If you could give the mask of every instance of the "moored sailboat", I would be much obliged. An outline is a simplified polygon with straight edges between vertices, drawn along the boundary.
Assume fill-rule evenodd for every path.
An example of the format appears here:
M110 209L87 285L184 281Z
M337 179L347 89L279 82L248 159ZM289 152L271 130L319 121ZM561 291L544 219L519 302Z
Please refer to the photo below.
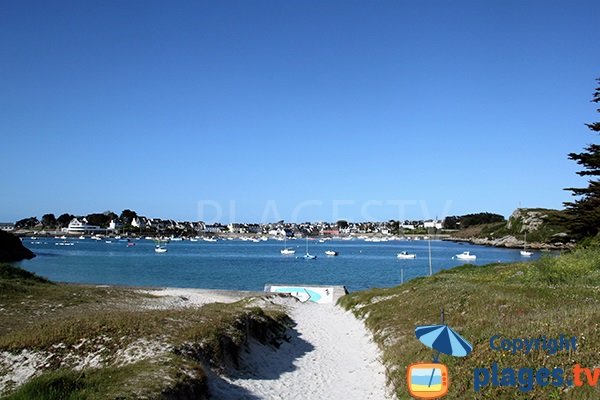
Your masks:
M524 232L524 249L520 251L520 255L524 257L531 257L533 254L533 252L529 251L527 251L526 233L527 232Z

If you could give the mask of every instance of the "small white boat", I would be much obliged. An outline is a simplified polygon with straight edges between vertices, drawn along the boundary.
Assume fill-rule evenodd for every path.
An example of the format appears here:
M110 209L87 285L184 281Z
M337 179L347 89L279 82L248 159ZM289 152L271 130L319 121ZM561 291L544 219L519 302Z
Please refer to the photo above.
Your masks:
M406 251L401 251L401 252L397 254L397 258L402 259L414 259L416 258L416 254L407 253Z
M287 248L287 236L284 240L284 248L280 250L280 253L283 255L291 255L295 254L295 250L290 248Z
M217 239L210 237L205 237L204 236L203 241L210 242L217 242Z
M339 252L331 250L327 250L326 252L325 250L325 254L328 256L337 256Z
M527 250L526 233L525 231L524 238L524 249L520 251L520 255L524 257L531 257L533 254L533 252Z
M476 260L476 255L472 254L471 255L469 251L465 251L465 252L455 255L455 258L459 260L463 260L470 261Z
M317 256L313 255L311 255L308 251L308 236L306 239L306 254L302 257L306 260L312 260L317 258Z
M194 238L190 238L190 240L189 238L190 242L198 242L198 239Z
M81 237L80 235L78 239L81 240L85 240L85 236L81 235Z
M165 253L167 252L167 248L160 246L156 246L154 250L157 253Z

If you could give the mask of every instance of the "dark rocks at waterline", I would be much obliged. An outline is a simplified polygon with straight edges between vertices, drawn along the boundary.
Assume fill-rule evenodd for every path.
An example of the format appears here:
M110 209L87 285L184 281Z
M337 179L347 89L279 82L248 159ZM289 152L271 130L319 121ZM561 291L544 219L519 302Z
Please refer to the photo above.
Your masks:
M19 238L11 233L0 230L0 262L14 262L34 258L36 255L24 246Z
M525 242L516 238L512 235L508 235L503 237L494 239L472 237L470 238L458 238L452 237L444 239L443 240L458 242L464 242L478 245L505 248L522 248L525 246ZM565 243L558 241L561 235L553 235L558 240L551 243L538 243L534 242L526 244L529 249L536 250L568 250L574 248L574 243L569 242Z

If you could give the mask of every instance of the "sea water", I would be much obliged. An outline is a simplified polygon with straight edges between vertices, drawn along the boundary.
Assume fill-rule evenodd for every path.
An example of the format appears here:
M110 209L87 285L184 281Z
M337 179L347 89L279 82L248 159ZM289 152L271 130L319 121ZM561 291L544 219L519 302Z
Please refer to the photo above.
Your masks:
M333 240L320 243L315 240L309 242L309 252L317 256L316 260L306 260L300 257L306 252L305 240L288 240L287 247L295 249L297 254L286 256L280 254L284 242L273 240L256 243L238 240L221 240L217 242L174 241L167 245L168 253L159 254L154 252L155 243L149 240L132 240L133 246L124 241L68 240L74 245L63 246L61 240L40 238L35 240L24 238L23 244L37 254L36 258L19 263L23 268L54 281L78 283L162 287L181 287L238 290L263 290L265 283L295 284L344 285L350 291L399 285L403 276L404 281L429 274L428 241L403 241L367 242L357 239L349 241ZM481 265L496 262L526 261L539 258L539 251L529 258L521 257L518 249L504 249L444 241L432 240L430 244L433 273L466 263L451 257L468 250L478 258L470 264ZM416 259L401 260L395 256L400 250L416 254ZM326 256L324 252L331 249L339 252L337 257Z

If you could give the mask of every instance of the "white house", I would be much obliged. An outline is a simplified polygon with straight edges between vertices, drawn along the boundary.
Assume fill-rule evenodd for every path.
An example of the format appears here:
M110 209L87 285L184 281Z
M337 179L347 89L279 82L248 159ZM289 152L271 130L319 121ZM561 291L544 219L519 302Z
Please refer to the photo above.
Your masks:
M77 234L82 234L88 232L96 232L102 230L99 226L93 225L89 225L85 217L81 222L78 218L73 218L69 224L67 230L68 233Z
M279 228L275 229L271 229L268 231L268 235L273 236L286 236L286 231L282 228Z
M442 221L429 220L423 222L423 227L425 228L429 228L442 229Z
M137 217L135 217L131 222L132 227L139 228L144 228L145 226L145 225L144 221Z
M0 230L7 231L7 232L12 231L15 229L15 225L11 223L0 223Z
M111 220L108 227L108 230L115 231L121 228L122 226L123 225L119 222L115 220Z

